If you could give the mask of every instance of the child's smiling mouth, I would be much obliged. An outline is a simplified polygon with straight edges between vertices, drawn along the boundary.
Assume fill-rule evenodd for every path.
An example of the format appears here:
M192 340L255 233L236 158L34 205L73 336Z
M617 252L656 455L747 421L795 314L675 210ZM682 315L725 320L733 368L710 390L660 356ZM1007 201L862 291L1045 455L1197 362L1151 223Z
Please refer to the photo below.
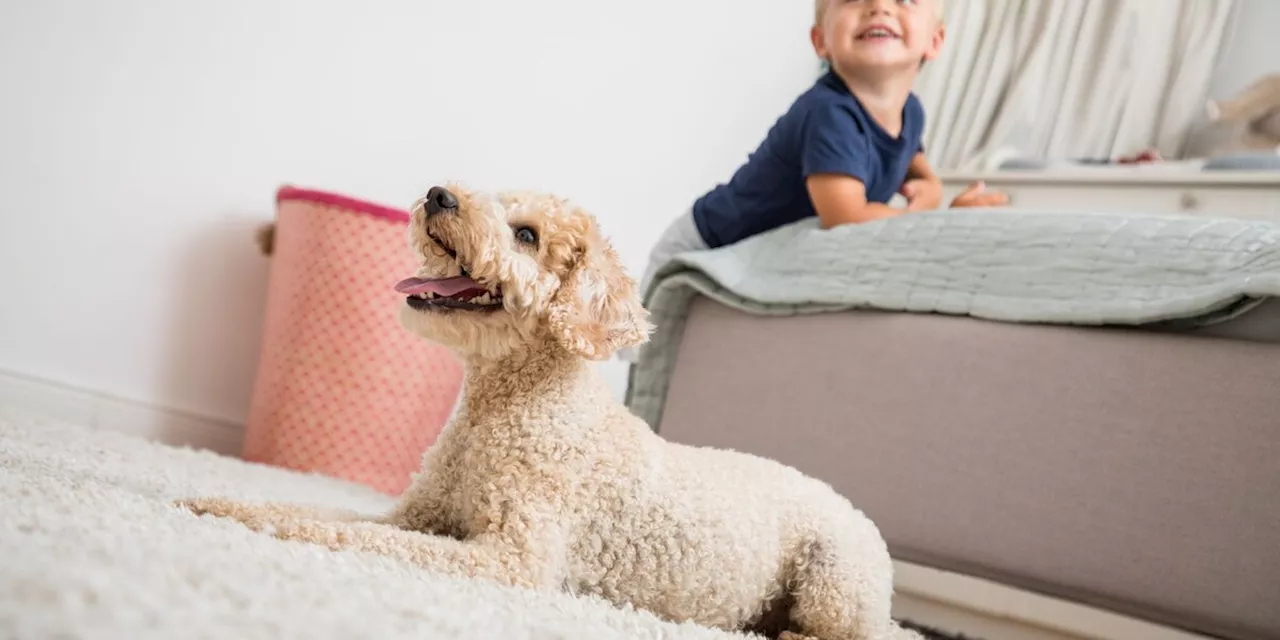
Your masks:
M883 40L900 39L900 35L895 32L886 26L876 25L864 30L856 35L856 40Z

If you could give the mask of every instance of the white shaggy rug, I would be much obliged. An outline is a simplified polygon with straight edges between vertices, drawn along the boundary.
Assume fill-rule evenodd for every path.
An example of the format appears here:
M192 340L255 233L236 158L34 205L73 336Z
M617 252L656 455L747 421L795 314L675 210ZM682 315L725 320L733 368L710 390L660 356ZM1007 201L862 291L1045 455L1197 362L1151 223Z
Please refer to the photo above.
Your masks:
M452 579L369 554L341 553L255 534L234 523L192 516L169 505L177 497L207 495L303 502L377 512L389 506L391 499L357 485L243 462L201 451L172 448L125 435L26 419L0 417L0 638L205 638L274 639L302 638L455 639L589 638L740 639L750 636L717 632L696 626L665 623L644 612L621 610L599 600L505 588L487 583Z

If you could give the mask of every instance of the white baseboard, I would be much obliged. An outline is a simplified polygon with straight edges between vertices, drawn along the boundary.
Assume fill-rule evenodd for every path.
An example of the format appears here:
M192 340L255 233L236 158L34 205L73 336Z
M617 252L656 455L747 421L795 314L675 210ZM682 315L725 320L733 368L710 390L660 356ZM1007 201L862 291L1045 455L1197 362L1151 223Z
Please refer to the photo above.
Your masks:
M1210 638L1087 606L1018 589L986 580L903 562L895 562L895 615L948 633L989 640L1209 640Z
M92 428L114 430L172 445L206 449L220 454L239 457L243 440L243 426L225 421L191 414L163 407L117 398L102 393L0 370L0 411L42 419L49 419Z

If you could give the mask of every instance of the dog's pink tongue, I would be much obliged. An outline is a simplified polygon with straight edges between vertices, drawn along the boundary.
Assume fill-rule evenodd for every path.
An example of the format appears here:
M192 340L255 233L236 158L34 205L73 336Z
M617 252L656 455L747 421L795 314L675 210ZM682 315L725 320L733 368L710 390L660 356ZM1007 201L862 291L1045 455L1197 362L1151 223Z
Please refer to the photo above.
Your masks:
M481 285L469 277L463 276L450 277L452 278L434 279L427 279L415 277L406 279L398 283L395 287L395 291L408 295L414 295L424 293L434 293L441 296L452 296L471 289L482 289Z

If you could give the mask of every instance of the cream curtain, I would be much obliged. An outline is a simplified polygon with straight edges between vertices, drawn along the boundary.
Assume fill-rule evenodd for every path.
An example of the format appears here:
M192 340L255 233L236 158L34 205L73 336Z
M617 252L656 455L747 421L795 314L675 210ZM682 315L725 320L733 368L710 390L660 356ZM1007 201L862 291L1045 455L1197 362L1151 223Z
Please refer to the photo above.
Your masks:
M1039 158L1109 158L1153 147L1169 158L1181 157L1191 127L1203 118L1206 93L1221 50L1231 30L1236 0L949 0L946 4L947 39L941 57L925 67L916 87L928 114L926 149L933 165L944 168L978 168L995 154L1008 153Z

